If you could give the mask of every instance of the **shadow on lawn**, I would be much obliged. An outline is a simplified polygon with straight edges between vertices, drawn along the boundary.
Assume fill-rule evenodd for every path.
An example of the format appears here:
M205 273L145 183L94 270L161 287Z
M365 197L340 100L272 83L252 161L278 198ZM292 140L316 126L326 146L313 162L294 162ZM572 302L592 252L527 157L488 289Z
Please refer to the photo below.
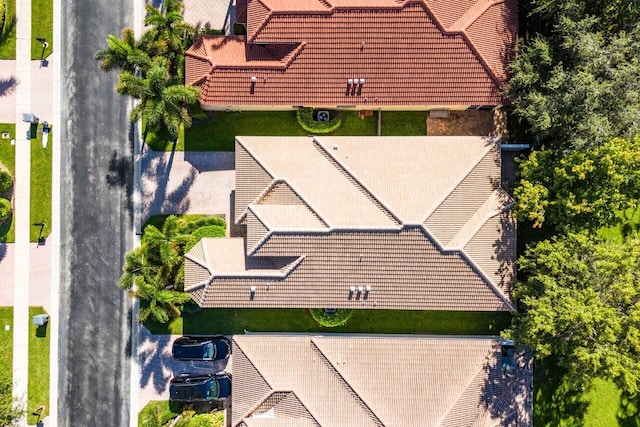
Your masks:
M616 416L619 426L624 427L640 427L640 393L631 394L627 392L622 392L620 399L620 406L617 412Z
M543 426L583 426L585 417L589 404L587 393L588 389L579 387L567 373L557 365L557 361L550 357L540 361L536 361L534 371L534 385L535 389L534 408L534 425Z

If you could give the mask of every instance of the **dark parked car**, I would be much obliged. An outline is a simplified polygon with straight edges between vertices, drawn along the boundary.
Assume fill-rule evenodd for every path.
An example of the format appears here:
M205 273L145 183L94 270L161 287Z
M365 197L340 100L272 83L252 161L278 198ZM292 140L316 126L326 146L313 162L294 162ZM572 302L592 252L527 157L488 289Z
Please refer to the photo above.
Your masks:
M181 360L204 360L209 361L227 359L231 351L231 346L229 340L222 336L208 337L184 336L179 338L173 343L172 352L174 358Z
M181 374L175 377L171 380L170 391L170 400L189 402L207 401L216 399L229 397L231 393L231 377L225 372L216 374Z

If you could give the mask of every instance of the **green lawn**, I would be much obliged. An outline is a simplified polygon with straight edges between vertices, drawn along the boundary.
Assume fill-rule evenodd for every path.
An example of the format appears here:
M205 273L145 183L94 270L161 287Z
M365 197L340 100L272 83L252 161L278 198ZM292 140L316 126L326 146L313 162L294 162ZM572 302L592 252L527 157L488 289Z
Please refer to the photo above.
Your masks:
M247 111L243 112L214 112L211 120L195 124L181 135L176 146L176 150L199 151L234 151L235 136L240 135L269 136L303 136L308 134L297 122L295 111ZM355 111L343 111L342 125L338 130L330 135L339 136L376 135L377 130L377 116L375 115L361 119L357 116ZM166 133L147 132L145 139L150 148L157 151L170 150L172 145L170 139Z
M138 413L138 426L141 427L160 425L164 425L169 421L177 416L180 412L180 408L173 404L170 405L170 401L151 401ZM161 421L157 424L154 424L150 419Z
M148 320L145 324L154 334L238 334L246 330L256 332L329 332L397 334L497 335L510 324L511 317L509 313L499 312L458 312L436 311L374 310L356 310L350 320L343 326L332 328L326 328L319 326L306 309L208 309L195 313L183 313L183 317L177 318L165 326Z
M29 424L36 424L37 416L30 415L41 405L45 406L41 418L45 417L48 413L49 408L49 348L50 340L48 332L48 325L39 329L31 323L31 316L46 313L42 307L29 307L29 335L28 390L27 419ZM13 307L0 307L0 370L3 374L11 376L12 370L13 315ZM10 329L5 331L5 325L10 325Z
M0 307L0 372L12 378L12 354L13 332L13 307ZM9 325L9 330L5 330L5 325Z
M40 235L40 227L32 224L44 222L46 224L42 231L42 237L49 236L51 229L52 168L52 136L50 133L47 149L43 149L41 143L41 126L39 126L37 137L31 140L31 180L30 189L31 193L30 202L30 242L37 242Z
M545 360L544 363L536 363L534 370L534 425L551 427L562 426L607 427L611 426L630 427L640 427L640 395L632 396L622 392L611 381L602 379L595 379L592 387L585 393L577 392L573 387L563 384L562 372L552 360Z
M11 139L15 137L15 124L0 124L0 133L5 132L10 132L10 139L0 139L0 162L9 169L12 175L15 176L15 146L10 144ZM15 241L14 232L14 223L13 218L9 222L5 223L0 229L0 242L7 242L11 243Z
M39 328L31 323L31 317L37 314L44 314L47 312L41 307L30 307L29 313L30 317L29 338L29 366L27 416L28 424L33 425L38 421L38 417L31 414L41 405L45 406L40 417L41 419L48 415L49 411L49 386L50 374L49 370L50 360L49 358L50 352L49 324Z
M623 219L619 225L613 227L600 229L598 234L614 242L622 243L626 236L636 233L640 230L640 206L635 209L631 208L620 215Z
M0 59L16 59L16 25L15 8L16 0L5 0L7 10L5 22L3 28L0 28Z
M427 111L382 111L381 127L381 136L423 136L427 134L426 122L427 118Z
M52 137L50 133L48 146L46 150L41 147L41 126L38 126L37 136L31 140L31 169L30 200L30 224L45 222L46 226L42 229L42 237L49 236L51 229L52 166ZM0 140L0 161L11 170L11 172L15 177L15 147L10 144L9 140ZM14 220L0 228L0 242L15 242ZM40 226L30 225L30 242L37 242L40 235ZM0 124L0 132L7 131L11 133L11 138L15 138L15 125Z
M37 60L46 58L52 53L53 47L53 0L32 0L31 4L32 24L31 59ZM39 37L44 37L49 45L44 49L42 44L35 39Z

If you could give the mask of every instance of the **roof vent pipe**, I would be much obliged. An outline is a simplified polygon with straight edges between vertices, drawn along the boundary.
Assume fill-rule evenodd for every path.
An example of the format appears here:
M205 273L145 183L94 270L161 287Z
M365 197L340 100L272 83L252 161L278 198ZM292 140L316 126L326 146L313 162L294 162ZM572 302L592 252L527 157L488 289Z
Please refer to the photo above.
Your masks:
M364 78L360 78L359 81L360 85L364 85L365 81L365 80Z
M353 79L347 79L347 84L349 85L353 84Z
M256 76L252 76L251 79L251 83L254 84L257 82L257 78Z

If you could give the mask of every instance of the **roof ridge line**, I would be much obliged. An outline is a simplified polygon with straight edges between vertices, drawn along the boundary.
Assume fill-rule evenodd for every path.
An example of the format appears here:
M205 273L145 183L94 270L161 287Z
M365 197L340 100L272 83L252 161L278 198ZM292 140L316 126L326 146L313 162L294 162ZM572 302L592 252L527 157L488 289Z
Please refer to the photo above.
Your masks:
M208 285L211 285L215 279L226 278L240 279L243 278L263 278L267 280L284 279L294 271L307 256L303 254L298 257L288 265L285 267L284 271L281 269L255 269L261 273L251 273L251 270L247 270L239 272L222 272L219 274L213 274ZM295 259L295 256L290 257Z
M381 198L377 196L374 192L364 185L363 181L357 177L357 175L341 162L325 147L318 137L314 136L313 139L313 144L321 149L330 160L330 162L337 166L342 172L353 180L360 190L364 192L368 199L372 199L374 205L389 217L390 217L395 221L397 225L402 226L403 222L382 200Z
M460 34L471 49L476 57L498 86L500 87L502 83L493 69L486 61L469 36L466 32L466 29L474 23L479 18L491 7L505 2L505 0L479 0L460 17L450 27L445 28L436 14L427 3L427 0L417 0L416 2L422 4L428 11L428 12L444 35ZM483 9L482 13L476 13L477 16L464 28L456 28L453 26L459 22L462 18L480 2L485 2L486 7ZM412 0L408 0L406 4L410 3Z
M361 408L373 418L372 421L380 427L384 427L384 424L376 414L355 390L346 380L343 376L314 341L313 335L310 340L311 348L320 355L322 359L328 367L336 376L336 378L352 395Z
M270 392L265 395L262 399L258 401L258 405L259 404L263 403L267 398L273 394L275 390L266 378L262 374L253 362L247 355L245 351L241 348L240 344L236 340L232 340L235 342L238 349L242 354L246 360L254 369L256 373L260 376L270 389ZM234 423L234 426L238 426L241 421L249 414L257 408L257 403L246 413L239 418L240 422Z
M253 209L251 207L252 204L249 204L247 207L248 212L250 210L254 217L267 229L267 233L252 246L251 250L245 250L245 256L249 256L254 254L261 245L271 236L273 231L271 226ZM246 237L244 240L246 245L247 240Z
M468 262L472 268L480 277L498 296L512 311L516 311L516 309L512 302L508 299L501 289L494 284L484 272L466 252L464 249L456 248L450 249L444 246L428 228L425 224L417 224L415 227L421 230L428 238L432 240L436 247L441 252L456 252L460 254L464 261Z
M501 195L505 195L511 198L501 187L494 190L485 201L468 220L453 237L449 242L448 247L451 250L464 248L488 220L505 211L510 209L515 203L514 199L504 204L500 209L487 210L485 214L476 219L476 224L468 230L465 230L466 227L483 208L487 208L490 203L499 202L499 198ZM467 236L464 238L458 238L459 235ZM456 242L455 245L451 242ZM461 232L466 231L466 233Z
M469 175L480 163L487 155L490 151L494 149L495 145L500 143L501 137L486 137L491 139L491 143L486 145L487 146L480 156L478 156L478 159L472 163L470 167L466 171L466 173L462 174L460 178L456 180L440 199L437 203L434 203L433 207L428 211L421 221L423 224L427 222L431 215L435 213L441 206L444 202L460 185Z
M242 141L241 136L236 136L234 141L242 146L245 151L255 162L259 166L271 177L273 184L275 174L266 167L258 158ZM236 222L242 221L246 217L246 213L247 209L242 212L236 214ZM249 204L254 203L261 197L263 192L264 192L271 187L271 183L270 185L257 195L255 199Z
M452 24L445 30L448 32L463 32L470 26L492 6L496 4L502 3L506 0L478 0L468 9Z
M501 289L490 280L488 276L476 263L467 253L464 249L458 249L457 251L463 256L465 260L471 264L471 265L481 277L489 286L505 303L512 311L516 311L516 307L507 297Z
M465 393L471 384L482 371L484 371L484 364L477 368L477 370L475 374L467 383L465 387L461 391L451 406L445 414L444 414L436 425L440 426L459 401L464 393ZM485 362L488 360L491 353L490 350L485 357Z
M249 35L247 35L247 42L249 41L253 42L257 37L257 36L264 28L270 20L273 14L273 10L266 4L261 0L249 0L251 1L256 1L262 4L263 7L268 11L264 18L258 27ZM248 22L248 7L249 1L247 3L247 24Z
M261 204L260 202L268 195L270 191L274 189L277 184L285 184L311 211L328 229L330 227L328 222L318 213L317 209L312 207L310 203L306 200L296 188L284 178L274 178L272 182L268 187L268 191L260 194L253 204Z

